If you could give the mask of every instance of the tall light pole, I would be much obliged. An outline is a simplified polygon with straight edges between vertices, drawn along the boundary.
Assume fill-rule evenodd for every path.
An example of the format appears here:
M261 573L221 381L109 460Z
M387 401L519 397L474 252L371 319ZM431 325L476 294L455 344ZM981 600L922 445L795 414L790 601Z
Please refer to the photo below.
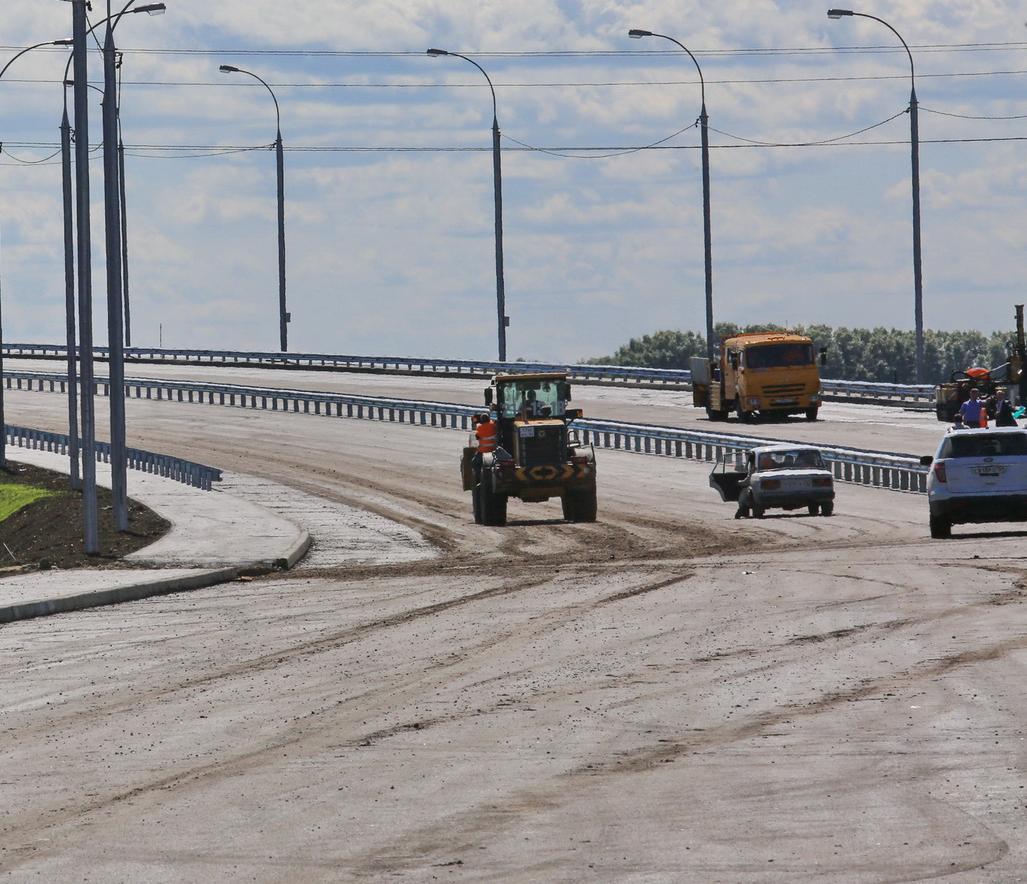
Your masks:
M70 293L65 292L69 299L66 307L70 311L67 325L69 404L69 457L70 461L69 478L72 489L78 488L78 445L75 382L75 368L74 289L73 266ZM0 80L17 59L34 49L44 46L70 46L74 41L67 39L62 39L35 44L16 53L4 66L0 72ZM0 451L4 449L3 386L2 352L0 352ZM6 463L5 450L0 463ZM65 102L65 121L67 118L67 108ZM0 336L2 336L2 323L0 323ZM62 127L62 150L64 132ZM2 337L0 337L0 346L2 346ZM65 199L69 196L66 190ZM69 217L66 213L66 222Z
M701 109L699 118L701 133L701 154L703 197L705 292L706 308L706 336L707 358L713 360L715 352L712 283L712 254L708 121L708 116L705 101L705 86L701 67L693 54L683 43L669 36L639 29L630 29L629 37L637 39L645 37L657 37L668 40L678 46L687 53L695 65L699 75L701 91Z
M100 553L96 488L95 427L92 314L89 149L87 37L86 0L72 0L74 49L73 53L76 185L77 249L80 376L81 385L83 514L84 528L84 551L88 556Z
M284 156L279 103L274 92L266 81L253 72L229 65L220 65L219 70L223 73L242 73L254 78L264 85L274 101L277 123L275 144L277 167L278 233L280 346L282 352L288 351L288 324L291 320L291 314L287 311L286 300L286 261L285 238L284 187Z
M122 17L136 1L132 0L116 15L110 15L111 0L107 0L108 14L103 48L104 84L103 113L103 149L108 331L110 388L109 395L110 404L112 497L115 526L120 532L128 531L127 472L124 369L124 325L122 275L121 195L119 181L117 78L116 70L117 54L113 34ZM164 2L138 6L133 12L145 12L152 15L161 14L166 10Z
M913 58L908 45L899 32L888 22L875 16L846 9L830 9L827 14L830 19L839 19L843 17L860 17L874 20L884 25L899 39L906 51L909 59L911 81L910 104L912 201L913 223L913 246L915 337L915 363L916 383L921 384L925 382L922 286L921 235L919 161L918 104L915 88L915 72Z
M503 254L502 185L500 139L495 91L491 80L486 72L476 61L462 54L435 48L428 48L427 54L434 57L451 56L460 58L475 66L483 75L488 83L492 95L494 115L492 128L493 152L495 223L495 253L498 325L498 357L501 362L507 361L506 330L509 324L509 318L505 312L505 288Z

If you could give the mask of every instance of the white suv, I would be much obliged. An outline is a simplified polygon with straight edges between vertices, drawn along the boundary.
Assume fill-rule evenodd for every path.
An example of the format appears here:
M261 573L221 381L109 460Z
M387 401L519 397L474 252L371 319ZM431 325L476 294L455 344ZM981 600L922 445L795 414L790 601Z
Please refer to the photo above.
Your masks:
M951 430L943 438L935 455L922 458L921 463L932 467L927 480L927 488L930 512L930 529L932 538L948 538L953 524L968 523L1027 521L1027 431L1018 427L999 428Z

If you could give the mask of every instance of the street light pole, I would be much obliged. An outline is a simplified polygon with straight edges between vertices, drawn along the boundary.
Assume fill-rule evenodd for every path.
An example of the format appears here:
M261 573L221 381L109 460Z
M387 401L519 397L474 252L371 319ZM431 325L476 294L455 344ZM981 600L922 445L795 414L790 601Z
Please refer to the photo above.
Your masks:
M275 142L277 181L278 246L279 266L279 299L280 345L282 353L288 351L288 324L291 320L291 314L287 311L286 294L286 264L284 190L284 150L281 130L280 107L276 95L267 82L253 72L230 65L220 65L219 70L223 73L242 73L252 77L262 83L272 97L276 112L276 138Z
M77 187L76 191L77 203L79 302L78 306L82 428L82 462L84 550L88 556L100 553L96 487L95 429L92 309L89 155L88 82L86 0L72 0L74 49L73 54L74 79L75 153Z
M683 43L669 36L639 29L630 29L629 37L637 39L653 36L668 40L678 46L687 53L695 65L699 75L701 90L701 109L699 119L701 134L701 154L703 197L705 294L706 320L706 336L707 358L713 360L715 353L715 341L713 311L711 214L708 117L705 99L705 86L701 67L693 54Z
M827 14L830 19L839 19L843 17L860 17L874 20L884 25L899 39L906 51L909 59L911 82L910 102L911 160L913 235L914 304L915 334L915 362L916 384L925 383L925 373L921 241L920 177L918 113L918 103L915 87L915 73L913 57L907 43L893 26L879 17L846 9L830 9Z
M67 91L65 87L65 99L61 127L62 176L65 266L66 322L66 339L67 357L70 482L72 489L81 488L78 424L78 382L75 323L75 255L73 213L74 202L72 180L71 133L67 104Z
M495 220L495 253L498 325L498 357L501 362L507 361L506 329L509 324L509 318L505 312L505 282L503 246L502 180L500 138L495 90L491 80L485 71L475 60L461 54L431 47L426 53L432 57L451 56L460 58L474 65L483 75L488 83L492 95L494 115L492 128Z
M120 119L121 101L121 90L120 73L124 58L120 58L117 65L119 76L117 108L118 148L118 177L120 196L121 242L122 266L122 281L124 312L124 338L125 347L131 348L131 317L129 283L129 268L125 163L125 155L122 130Z
M104 92L102 110L107 289L107 306L110 385L109 390L111 438L112 503L116 529L121 532L128 531L127 491L127 474L123 345L124 331L120 213L120 190L118 181L116 61L112 22L108 20L103 48Z

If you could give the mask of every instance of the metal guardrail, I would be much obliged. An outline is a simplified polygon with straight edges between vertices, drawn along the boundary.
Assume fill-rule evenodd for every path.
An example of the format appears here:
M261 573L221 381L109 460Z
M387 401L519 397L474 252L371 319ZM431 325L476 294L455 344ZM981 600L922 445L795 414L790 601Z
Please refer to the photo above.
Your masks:
M212 482L222 480L222 470L171 456L153 453L139 449L127 448L127 467L174 480L202 490L211 490ZM35 429L6 425L5 429L7 444L18 447L52 452L64 455L68 454L69 439L68 435ZM96 461L104 463L110 463L110 443L97 440L95 444Z
M533 362L505 362L415 357L285 353L250 351L225 351L149 348L125 348L125 361L139 363L205 365L396 373L487 378L499 372L567 372L574 380L606 384L643 384L675 389L691 389L691 372L687 370ZM822 388L826 399L896 401L903 403L934 402L934 387L930 385L912 385L823 379ZM66 358L67 346L51 344L11 344L3 344L3 355L8 358L47 359ZM109 354L108 348L96 347L94 358L107 361Z
M311 391L300 391L157 379L127 378L125 384L127 397L351 418L470 430L470 418L482 409L478 406ZM605 448L709 462L719 460L727 452L741 452L760 445L790 443L784 440L580 418L571 425L581 431L584 443ZM927 470L914 455L819 446L838 481L913 492L925 492ZM5 372L7 388L66 392L66 375L40 372ZM109 379L96 377L96 394L109 396Z

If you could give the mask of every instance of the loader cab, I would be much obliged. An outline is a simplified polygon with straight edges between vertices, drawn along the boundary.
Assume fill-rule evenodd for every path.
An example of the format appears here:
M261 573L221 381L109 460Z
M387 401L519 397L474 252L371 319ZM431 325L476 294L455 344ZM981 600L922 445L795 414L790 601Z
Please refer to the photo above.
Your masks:
M550 373L497 375L486 393L486 402L495 413L499 427L499 441L501 446L513 455L518 464L561 462L567 443L567 422L581 415L579 411L568 408L571 398L571 386L565 374Z

